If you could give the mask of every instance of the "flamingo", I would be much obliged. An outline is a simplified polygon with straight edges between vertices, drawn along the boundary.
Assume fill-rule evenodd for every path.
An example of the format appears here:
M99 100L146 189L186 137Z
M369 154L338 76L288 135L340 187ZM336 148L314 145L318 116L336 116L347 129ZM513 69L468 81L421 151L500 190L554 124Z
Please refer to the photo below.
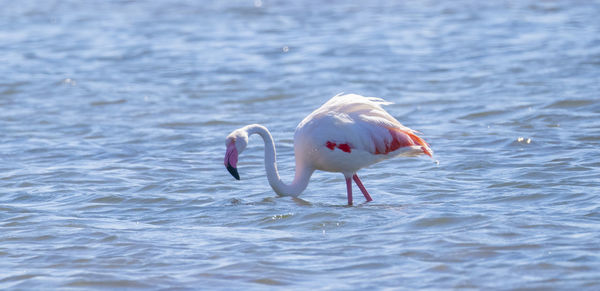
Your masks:
M433 152L427 143L411 129L403 125L382 108L382 106L392 104L380 98L360 96L356 94L338 94L332 98L301 121L297 127L294 134L295 176L290 185L281 180L277 167L275 146L272 136L267 128L258 124L251 124L235 130L226 137L226 151L224 163L228 171L235 179L241 180L237 169L238 156L247 148L249 135L258 134L263 138L265 145L265 167L269 184L278 195L298 197L306 188L312 173L316 170L341 173L345 176L348 206L353 204L352 191L352 180L354 181L368 202L373 200L356 173L358 170L384 160L398 156L415 156L423 154L432 157Z

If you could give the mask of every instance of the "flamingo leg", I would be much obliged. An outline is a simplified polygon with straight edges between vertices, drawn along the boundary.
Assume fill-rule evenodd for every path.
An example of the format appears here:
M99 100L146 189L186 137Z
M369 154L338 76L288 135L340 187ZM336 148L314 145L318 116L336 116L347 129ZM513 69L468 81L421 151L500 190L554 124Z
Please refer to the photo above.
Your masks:
M355 173L353 176L353 179L363 194L367 202L369 202L373 200L364 186L359 178Z
M347 193L348 205L352 205L353 204L352 193L352 181L350 177L346 178Z

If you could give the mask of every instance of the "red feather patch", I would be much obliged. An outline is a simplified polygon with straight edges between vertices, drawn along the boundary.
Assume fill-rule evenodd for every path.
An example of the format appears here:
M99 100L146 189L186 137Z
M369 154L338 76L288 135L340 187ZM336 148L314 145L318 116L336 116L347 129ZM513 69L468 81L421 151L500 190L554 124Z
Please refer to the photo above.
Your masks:
M351 149L350 145L346 143L344 144L339 144L339 145L333 142L329 141L326 142L326 147L333 151L336 147L343 151L344 152L351 153Z
M376 147L375 154L387 154L396 150L402 147L420 145L424 153L431 156L431 153L426 142L421 138L411 132L405 132L405 131L389 129L389 131L392 137L392 141L386 142L384 152L379 151Z
M327 141L326 146L328 148L331 150L334 150L336 145L337 144L330 141Z
M351 153L351 149L349 145L347 144L341 144L337 146L339 147L338 148L343 151L349 153Z

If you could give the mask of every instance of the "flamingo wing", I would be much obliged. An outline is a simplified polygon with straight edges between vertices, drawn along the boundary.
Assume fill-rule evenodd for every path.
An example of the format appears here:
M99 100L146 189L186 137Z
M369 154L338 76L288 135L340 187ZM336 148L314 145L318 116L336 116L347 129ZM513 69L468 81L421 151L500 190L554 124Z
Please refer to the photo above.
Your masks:
M432 151L427 143L417 135L415 131L403 125L381 107L392 103L376 97L365 97L354 94L342 95L338 94L309 115L297 127L296 136L306 134L312 137L313 142L327 147L333 150L337 147L341 150L347 152L354 150L363 150L375 155L385 155L394 156L399 154L410 155L424 154L432 156Z

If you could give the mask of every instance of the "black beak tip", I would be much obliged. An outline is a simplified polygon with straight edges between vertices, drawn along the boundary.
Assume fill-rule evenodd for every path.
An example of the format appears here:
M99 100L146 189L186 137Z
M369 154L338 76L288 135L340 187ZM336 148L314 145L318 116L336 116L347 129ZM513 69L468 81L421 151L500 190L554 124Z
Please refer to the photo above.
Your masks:
M228 164L227 167L227 169L229 172L235 179L240 180L239 174L238 173L237 168L235 168Z

